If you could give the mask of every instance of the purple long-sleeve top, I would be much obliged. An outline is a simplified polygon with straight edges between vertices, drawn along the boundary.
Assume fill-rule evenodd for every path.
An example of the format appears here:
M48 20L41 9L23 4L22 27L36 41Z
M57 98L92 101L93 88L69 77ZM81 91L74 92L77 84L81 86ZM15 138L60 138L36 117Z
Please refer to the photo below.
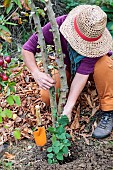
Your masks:
M95 64L100 57L92 58L84 57L81 61L79 66L76 71L78 73L82 74L87 75L91 73L93 73ZM34 53L35 56L36 52L39 52L39 48L37 48L38 44L38 38L37 33L34 33L23 46L23 49L26 50L30 51L30 52ZM54 45L53 39L53 35L51 31L50 32L51 27L50 23L47 23L42 29L46 44L50 45ZM60 32L61 43L62 49L62 51L64 54L65 55L64 62L67 66L67 68L70 68L70 63L69 54L67 48L67 41ZM64 21L67 16L68 15L62 15L64 16L57 17L56 19L59 29L61 25Z

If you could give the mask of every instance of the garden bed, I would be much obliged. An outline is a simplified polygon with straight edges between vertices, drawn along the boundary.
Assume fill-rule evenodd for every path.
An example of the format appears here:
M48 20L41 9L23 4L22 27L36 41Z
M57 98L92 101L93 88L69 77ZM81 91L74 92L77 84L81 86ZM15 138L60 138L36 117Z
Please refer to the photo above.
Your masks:
M12 107L7 105L3 97L0 99L4 106L10 108L13 112L14 115L12 119L5 119L3 124L1 126L2 134L4 142L10 145L1 158L0 167L1 170L7 169L7 170L11 169L26 170L28 169L33 170L57 169L61 170L66 169L75 169L80 170L84 169L88 170L112 170L113 166L113 133L107 139L101 140L96 140L91 137L92 132L97 124L97 117L100 115L98 102L98 98L95 87L93 82L89 82L80 97L74 109L73 108L73 113L72 122L67 128L68 133L70 133L71 137L72 144L70 148L70 156L63 161L53 165L49 165L47 162L47 157L46 150L50 145L50 137L47 131L48 140L47 144L43 148L37 147L34 141L33 136L33 130L36 129L36 124L35 105L40 105L41 109L42 123L47 128L52 123L51 118L50 110L41 100L38 86L37 86L28 70L22 64L21 66L13 70L14 74L21 70L20 74L15 78L17 91L16 93L20 96L22 103L22 107ZM21 141L15 141L13 134L13 128L19 128L21 132ZM41 71L43 71L42 62L39 60L38 65ZM9 128L5 130L4 126L8 126Z
M21 141L16 145L13 144L12 146L8 148L7 152L14 155L14 159L10 160L9 160L4 157L2 157L0 165L0 169L2 170L6 169L7 170L11 169L16 170L57 170L55 169L62 170L67 170L71 169L75 170L112 170L113 168L113 138L110 137L105 140L101 140L99 141L89 138L89 146L85 143L83 138L77 139L73 142L71 149L71 153L72 155L66 161L65 159L65 163L60 162L60 164L56 164L50 165L47 163L46 150L47 145L41 150L40 148L36 146L34 142L30 140L23 140Z

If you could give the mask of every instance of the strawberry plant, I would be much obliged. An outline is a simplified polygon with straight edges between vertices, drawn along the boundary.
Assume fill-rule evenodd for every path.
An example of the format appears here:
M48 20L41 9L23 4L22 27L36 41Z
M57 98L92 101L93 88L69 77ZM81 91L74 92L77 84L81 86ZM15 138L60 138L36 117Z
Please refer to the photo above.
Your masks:
M66 132L65 127L69 122L68 117L64 115L65 116L60 116L62 117L57 119L59 120L55 123L55 127L49 127L48 130L52 135L51 142L52 140L52 146L48 147L47 152L48 152L47 156L48 158L48 162L49 164L56 163L59 161L63 161L65 157L67 157L69 154L69 146L71 146L71 141L70 143L69 138L71 138L71 136L67 133Z

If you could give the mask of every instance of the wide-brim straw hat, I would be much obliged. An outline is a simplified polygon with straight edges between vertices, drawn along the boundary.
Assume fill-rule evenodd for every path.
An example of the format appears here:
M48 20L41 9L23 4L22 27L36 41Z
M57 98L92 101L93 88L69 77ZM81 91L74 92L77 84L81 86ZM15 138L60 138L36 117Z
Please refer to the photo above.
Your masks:
M113 42L112 37L110 33L106 27L107 20L107 16L105 12L98 6L94 5L81 5L74 8L74 9L70 11L60 28L60 31L65 38L74 50L80 54L87 57L92 58L99 57L104 55L113 49L112 48Z

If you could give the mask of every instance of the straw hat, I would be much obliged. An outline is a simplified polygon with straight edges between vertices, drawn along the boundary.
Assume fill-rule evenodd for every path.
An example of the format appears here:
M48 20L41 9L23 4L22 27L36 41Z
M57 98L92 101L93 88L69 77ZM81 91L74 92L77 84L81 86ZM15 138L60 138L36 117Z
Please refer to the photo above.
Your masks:
M101 10L102 9L98 6L94 5L81 5L76 7L72 10L70 12L63 23L60 28L60 31L67 41L68 41L72 48L80 54L88 57L93 58L105 55L106 54L111 50L112 50L112 42L113 42L111 34L109 32L106 27L107 20L107 16L105 12Z

